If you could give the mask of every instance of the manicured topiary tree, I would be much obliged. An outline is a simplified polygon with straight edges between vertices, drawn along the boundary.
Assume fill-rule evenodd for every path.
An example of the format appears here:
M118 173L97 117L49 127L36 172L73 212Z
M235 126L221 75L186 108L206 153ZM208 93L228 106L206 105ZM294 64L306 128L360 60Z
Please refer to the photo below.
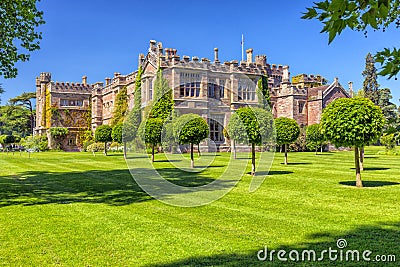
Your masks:
M107 142L111 142L112 140L112 128L108 125L101 125L97 127L95 133L95 141L98 142L102 142L105 144L104 149L104 153L107 157Z
M356 181L356 187L362 187L362 183L360 171L359 152L359 148L360 148L375 142L380 136L385 122L383 114L380 108L374 105L371 100L364 98L340 98L329 104L323 111L321 118L321 130L328 140L337 146L341 146L354 147L355 157Z
M275 118L276 136L276 140L278 145L283 145L284 147L284 164L286 165L288 164L287 153L287 148L288 144L290 144L296 141L300 134L300 129L296 121L295 120L290 118L281 117L276 119Z
M123 124L124 123L120 122L119 123L115 125L112 129L112 134L111 132L112 140L115 142L119 143L119 144L123 143L123 149L125 159L126 157L126 141L123 140Z
M154 154L155 146L161 143L161 138L163 127L163 120L160 118L150 118L146 120L144 137L146 144L150 145L151 147L152 154L151 161L154 162Z
M324 138L324 136L321 131L320 126L319 124L312 124L306 128L306 138L308 142L312 142L315 146L315 153L317 156L317 150L319 145L321 147L321 151L322 153Z
M207 123L203 118L198 115L190 113L192 114L186 114L179 117L175 120L174 125L176 140L178 140L180 144L190 144L191 168L195 168L194 167L193 146L194 144L199 145L199 143L209 136L209 127Z
M264 144L270 141L275 132L274 131L274 121L271 113L261 108L256 108L244 107L240 108L232 115L227 127L229 137L236 142L247 144L251 145L252 163L252 169L251 174L255 176L255 146Z

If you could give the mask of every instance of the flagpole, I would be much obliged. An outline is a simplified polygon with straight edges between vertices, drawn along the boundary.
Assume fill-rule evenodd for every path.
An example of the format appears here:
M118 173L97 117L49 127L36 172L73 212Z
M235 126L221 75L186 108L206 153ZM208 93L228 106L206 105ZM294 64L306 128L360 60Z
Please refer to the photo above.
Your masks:
M242 39L241 43L242 49L242 61L244 61L244 37L242 33Z

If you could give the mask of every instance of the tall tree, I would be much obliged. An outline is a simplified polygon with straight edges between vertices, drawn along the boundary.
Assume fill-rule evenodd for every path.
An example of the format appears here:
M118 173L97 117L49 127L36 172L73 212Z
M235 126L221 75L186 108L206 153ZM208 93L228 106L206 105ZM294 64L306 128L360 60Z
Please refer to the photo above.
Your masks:
M388 88L383 88L378 90L379 98L378 106L382 109L383 114L386 120L385 129L385 131L389 129L389 128L396 127L396 123L398 119L397 108L395 104L390 101L392 99L391 90Z
M380 108L373 104L371 100L363 98L339 98L330 103L323 111L321 118L321 130L328 140L337 146L354 147L356 176L356 187L362 187L362 183L360 169L359 149L376 141L382 133L385 120L382 112Z
M30 56L27 52L31 52L40 49L39 40L42 39L41 32L36 31L36 29L39 25L44 24L43 13L37 9L36 4L41 0L2 0L0 3L0 31L1 35L0 50L0 76L7 78L16 78L18 71L14 64L20 61L28 61Z
M171 89L168 84L168 80L163 77L162 70L158 69L155 80L154 85L154 102L149 115L150 118L161 118L164 122L168 118L172 116L172 114L174 107L174 103Z
M141 104L142 106L141 83L141 78L143 71L141 66L140 66L137 74L135 82L134 99L134 106L132 110L128 112L126 118L124 122L122 134L122 139L125 147L127 142L130 142L135 139L137 135L137 131L142 121L142 109Z
M27 93L25 92L20 95L14 98L12 98L8 101L12 104L15 105L23 106L26 107L29 111L29 118L30 122L31 134L33 135L34 128L35 122L35 113L33 109L32 99L36 99L36 93L34 92L29 92Z
M3 90L1 83L0 86L0 106L1 104L1 94L3 94L5 92L4 89Z
M398 29L400 26L400 1L396 0L323 0L325 1L314 2L314 6L307 8L307 12L301 17L304 19L314 19L318 20L324 25L321 32L329 34L329 44L347 27L353 30L362 31L367 37L367 30L370 26L374 31L380 29L383 31L393 23ZM400 72L400 49L394 48L393 50L386 48L382 51L377 53L375 57L377 62L381 64L382 68L379 74L391 78Z
M264 109L270 110L271 107L270 94L268 86L268 77L264 75L262 75L258 81L257 84L257 93L259 106Z
M373 57L369 52L366 57L365 70L361 73L364 77L363 88L364 93L364 97L368 98L376 105L380 104L379 103L379 92L378 94L379 85L377 81L377 70L375 67L375 61Z
M29 111L26 107L9 104L0 107L0 132L3 134L10 134L17 133L23 137L29 135L31 131L31 127L29 117Z
M119 123L123 122L128 108L128 103L127 88L125 85L119 92L116 97L114 106L112 122L111 121L111 126L113 127Z

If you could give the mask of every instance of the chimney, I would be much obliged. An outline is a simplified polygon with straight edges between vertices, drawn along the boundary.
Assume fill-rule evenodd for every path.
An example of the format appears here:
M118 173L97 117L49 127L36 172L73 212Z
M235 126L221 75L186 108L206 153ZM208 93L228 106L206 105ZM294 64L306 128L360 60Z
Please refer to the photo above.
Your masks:
M106 85L110 85L111 83L111 78L106 78L105 81L106 81Z
M82 83L83 85L87 85L87 76L83 76L82 79Z
M253 49L251 48L246 50L247 58L247 63L252 63L253 53Z
M348 84L349 84L349 92L351 99L353 96L353 82L350 81Z
M214 48L214 63L219 63L218 54L218 48Z
M290 74L289 70L289 66L285 65L284 67L283 65L283 75L282 79L283 77L283 82L289 82L289 78Z
M339 77L335 77L334 80L335 86L338 86L339 83L338 78Z

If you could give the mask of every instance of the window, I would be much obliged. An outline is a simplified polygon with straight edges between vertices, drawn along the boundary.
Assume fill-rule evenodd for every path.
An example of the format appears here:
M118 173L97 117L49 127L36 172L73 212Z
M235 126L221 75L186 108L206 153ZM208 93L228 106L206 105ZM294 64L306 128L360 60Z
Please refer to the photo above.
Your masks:
M208 97L211 98L216 98L216 92L218 88L218 87L213 80L211 83L208 83Z
M299 114L302 114L304 111L305 102L301 101L300 103L299 101Z
M152 79L150 79L148 80L149 86L149 100L152 100L153 96L153 83Z
M225 81L225 80L220 79L219 82L219 94L220 98L224 98Z
M239 101L244 100L248 100L252 101L255 100L256 86L256 82L253 81L248 79L239 79L238 84L238 99Z
M68 140L68 145L71 146L75 146L76 144L76 138L77 137L73 136L69 139Z
M76 100L64 99L60 99L60 106L67 106L71 107L76 106L83 106L83 100Z
M215 114L210 116L212 117L208 119L210 130L210 139L214 141L215 142L220 143L224 142L223 129L223 127L224 115Z
M179 87L180 97L199 97L200 95L200 88L201 84L200 79L200 74L188 73L181 73L180 76L180 85Z

